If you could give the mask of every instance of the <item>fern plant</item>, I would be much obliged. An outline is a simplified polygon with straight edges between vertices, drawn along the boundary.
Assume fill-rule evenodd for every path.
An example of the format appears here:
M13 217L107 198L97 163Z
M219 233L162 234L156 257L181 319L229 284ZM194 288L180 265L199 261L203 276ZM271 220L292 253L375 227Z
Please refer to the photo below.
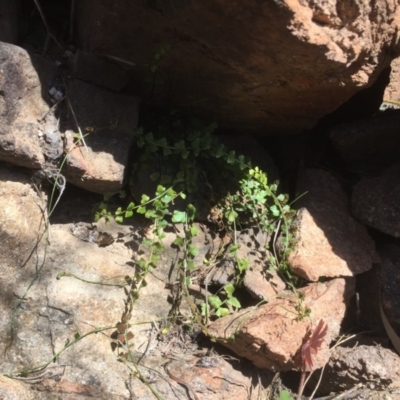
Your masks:
M131 201L124 207L118 207L114 212L110 211L105 200L97 207L96 219L113 217L119 223L137 213L142 215L153 222L153 239L146 239L144 243L152 249L151 260L140 259L139 263L145 270L156 267L159 252L163 250L164 229L168 226L176 224L184 224L184 234L176 237L174 244L179 247L181 256L177 264L182 270L182 288L186 288L190 285L192 273L202 266L194 264L194 260L199 251L191 242L198 232L193 222L197 219L206 219L214 225L221 236L227 236L229 240L225 247L236 259L236 270L234 280L226 285L217 293L208 297L202 305L200 315L206 316L207 322L210 315L220 317L240 308L241 304L234 294L249 264L247 258L237 258L236 231L245 227L256 226L270 235L277 235L278 231L283 231L285 240L289 243L291 223L294 213L288 204L288 196L278 193L278 183L268 183L267 174L258 167L254 167L244 156L226 148L213 133L218 128L216 123L205 125L198 119L186 117L174 111L166 115L150 119L147 130L142 127L137 129L134 133L141 155L133 170L132 183L133 188L138 175L143 174L149 176L153 184L154 195L141 193L139 201ZM275 267L280 265L276 256Z

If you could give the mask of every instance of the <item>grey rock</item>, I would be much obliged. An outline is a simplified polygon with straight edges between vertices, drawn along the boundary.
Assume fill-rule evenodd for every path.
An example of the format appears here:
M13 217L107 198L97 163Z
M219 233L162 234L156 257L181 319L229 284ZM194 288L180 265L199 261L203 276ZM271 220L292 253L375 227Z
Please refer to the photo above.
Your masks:
M0 374L10 374L16 378L24 378L19 381L0 376L0 396L6 399L39 400L53 400L55 392L60 400L80 399L119 400L130 398L133 392L140 399L155 398L148 386L132 375L132 361L155 391L162 394L165 400L183 399L188 396L168 373L179 374L182 363L186 373L190 368L191 376L183 375L196 392L211 398L221 398L221 393L235 392L235 400L247 399L249 390L258 375L258 370L246 368L246 374L219 357L192 357L185 360L169 362L168 369L163 367L170 360L164 356L166 352L182 351L182 344L187 352L191 343L181 341L181 334L168 324L171 306L168 300L171 292L164 287L180 278L180 269L176 267L177 251L171 247L175 234L167 235L165 246L170 249L163 254L157 268L146 276L147 285L142 288L133 308L129 314L129 295L136 283L127 284L125 276L133 277L139 271L134 246L144 258L148 254L139 243L142 226L97 223L97 229L118 238L107 247L99 247L87 240L88 226L80 223L51 225L49 233L44 231L44 225L38 224L42 219L41 199L18 171L2 168L0 172L0 244L2 256L0 263L0 336ZM200 226L195 245L201 249L197 263L212 250L213 238ZM31 370L50 361L43 380ZM256 398L266 382L258 382L251 398ZM56 363L52 362L55 353L60 352L69 343L73 345L58 355ZM37 237L44 234L43 242L38 243ZM133 339L127 339L127 331L133 335ZM29 262L20 262L26 255ZM199 350L195 344L192 351ZM23 377L18 372L26 371Z
M348 347L338 347L333 350L331 358L324 371L323 388L324 392L348 390L359 384L371 389L378 390L391 389L392 391L399 390L400 386L400 379L399 356L391 350L377 345L359 345Z
M0 160L13 164L33 168L43 168L47 161L47 156L51 159L59 157L62 151L62 146L55 116L46 102L42 98L41 85L38 75L27 52L19 47L4 43L0 43L0 67L2 71L0 78Z

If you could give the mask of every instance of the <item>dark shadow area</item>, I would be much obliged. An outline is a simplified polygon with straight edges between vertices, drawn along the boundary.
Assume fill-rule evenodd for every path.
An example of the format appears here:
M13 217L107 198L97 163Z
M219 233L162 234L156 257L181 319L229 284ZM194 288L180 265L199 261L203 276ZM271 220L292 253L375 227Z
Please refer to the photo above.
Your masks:
M83 222L90 223L94 221L94 208L96 204L102 201L103 196L83 189L67 183L65 190L61 197L59 202L50 218L50 222L53 224L65 224L75 222ZM57 189L55 193L55 199L58 195ZM51 187L49 187L47 191L51 192Z
M32 53L48 53L53 54L58 53L63 50L54 40L48 37L48 30L54 35L59 43L66 43L65 48L71 41L71 28L71 13L73 13L72 5L74 1L68 0L60 0L56 1L48 0L40 0L38 3L41 9L41 13L33 0L19 0L19 6L20 10L19 15L19 26L18 45L25 48ZM46 27L43 21L43 15L48 26Z
M389 67L381 72L374 84L365 89L361 90L330 114L323 117L313 129L308 132L306 136L307 140L305 145L304 164L311 167L320 167L330 169L336 169L347 174L346 165L334 149L329 139L330 129L338 125L352 122L368 118L379 112L379 108L382 103L385 89L389 82L391 68Z

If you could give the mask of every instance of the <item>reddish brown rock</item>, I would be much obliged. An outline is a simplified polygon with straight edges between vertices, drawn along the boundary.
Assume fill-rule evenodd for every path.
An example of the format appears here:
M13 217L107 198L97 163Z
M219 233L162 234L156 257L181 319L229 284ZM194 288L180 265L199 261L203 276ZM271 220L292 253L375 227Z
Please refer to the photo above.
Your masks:
M252 257L249 257L250 261L250 268L245 273L243 285L253 298L259 300L269 300L285 289L286 285L285 284L275 271L266 270L258 261Z
M240 356L250 359L256 366L274 371L285 371L299 367L299 351L308 330L315 327L322 318L328 326L328 332L326 338L320 350L313 360L315 368L320 368L329 361L329 343L338 335L347 304L354 292L354 280L339 278L323 284L311 284L300 291L306 296L302 301L291 292L287 292L288 298L277 297L268 303L257 308L245 309L238 313L227 316L217 320L210 326L208 333L217 340ZM310 318L304 317L300 319L301 311L308 307L311 311Z
M133 131L137 124L139 99L134 96L112 93L78 80L70 80L68 84L68 91L79 127L83 133L90 132L84 139L87 149L81 141L79 146L74 145L78 128L74 119L71 115L67 126L66 134L68 151L65 174L68 181L87 190L99 193L112 192L118 191L122 186L130 148L133 138Z
M400 191L400 163L396 163L391 167L379 176L363 178L355 187L352 196L352 212L355 217L367 225L396 238L400 237L400 211L399 207Z
M194 357L187 359L173 360L167 364L165 368L171 384L177 391L184 381L186 388L190 389L191 396L196 395L198 400L254 400L258 399L264 382L257 381L254 385L255 368L248 368L246 375L244 375L221 357L214 356L212 357L207 356L202 358ZM181 385L178 385L177 379L181 380Z
M273 2L217 0L212 2L196 1L142 2L138 0L128 2L120 0L111 4L105 0L85 0L77 3L76 16L77 43L86 51L121 58L120 64L128 69L134 88L140 88L140 93L168 107L189 108L195 114L215 120L224 128L254 130L266 134L297 133L311 127L323 116L335 109L360 89L373 83L378 74L397 54L399 11L397 2L386 0L372 3L359 1L354 3L330 1L319 2L288 0ZM166 44L172 47L159 59ZM153 65L157 69L154 75L150 72Z
M349 213L349 205L346 195L335 178L326 171L314 169L304 170L298 186L301 193L306 193L299 204L302 208L298 212L295 222L296 230L293 247L288 257L288 261L294 272L308 280L316 281L321 277L353 276L366 271L372 267L373 263L379 260L375 250L374 243L367 233L366 228L354 219Z

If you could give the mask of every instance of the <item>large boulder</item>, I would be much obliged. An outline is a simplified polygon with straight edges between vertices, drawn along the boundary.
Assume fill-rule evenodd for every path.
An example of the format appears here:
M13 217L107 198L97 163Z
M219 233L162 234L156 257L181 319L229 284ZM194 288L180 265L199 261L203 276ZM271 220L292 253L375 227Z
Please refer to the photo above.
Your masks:
M358 0L350 3L330 0L323 2L290 0L261 2L254 0L245 2L221 0L211 2L174 0L169 2L135 0L131 1L83 0L76 4L76 42L82 49L118 61L129 73L132 87L162 104L171 107L190 108L191 112L218 121L221 126L238 130L253 130L265 133L301 132L315 124L318 119L335 109L360 89L371 84L397 54L397 32L400 8L396 2L387 0L371 3Z

